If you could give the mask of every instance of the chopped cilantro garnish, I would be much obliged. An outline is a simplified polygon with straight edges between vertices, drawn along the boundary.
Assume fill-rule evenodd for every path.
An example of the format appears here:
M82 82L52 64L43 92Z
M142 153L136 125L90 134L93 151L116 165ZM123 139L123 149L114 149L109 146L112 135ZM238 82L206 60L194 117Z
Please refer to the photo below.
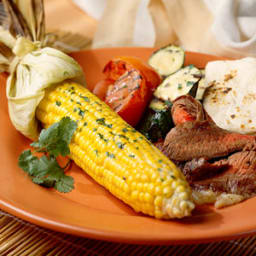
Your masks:
M101 125L105 126L109 128L112 128L112 124L108 124L105 122L105 118L100 118L96 120L97 123Z
M111 153L107 152L106 151L106 156L110 158L115 158L115 155Z
M90 99L88 97L81 95L79 95L81 99L82 98L85 102L90 102Z
M99 139L104 139L104 136L100 133L98 133L98 136L101 138ZM95 127L95 129L96 129L96 128Z
M130 139L126 136L122 134L118 134L118 135L120 138L124 138L124 139L128 140Z
M107 144L108 140L109 139L104 138L104 135L100 133L97 133L100 138L101 139L105 141Z
M84 117L85 111L84 111L79 108L78 107L79 112L77 113L82 117Z
M120 142L115 143L117 144L118 148L123 149L125 144Z
M193 86L194 84L195 83L191 81L187 81L186 86Z

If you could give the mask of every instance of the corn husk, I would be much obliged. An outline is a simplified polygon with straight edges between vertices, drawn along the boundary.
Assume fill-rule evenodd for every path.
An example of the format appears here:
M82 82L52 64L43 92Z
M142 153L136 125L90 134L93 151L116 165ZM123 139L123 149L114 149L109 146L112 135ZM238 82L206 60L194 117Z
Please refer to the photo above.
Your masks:
M10 73L7 82L6 92L8 101L9 116L15 128L28 138L33 139L37 139L39 133L38 122L35 117L35 112L38 105L44 96L46 88L53 86L66 80L71 80L84 84L84 76L81 68L77 62L68 55L57 49L53 48L58 43L57 36L51 34L49 35L45 34L45 28L43 0L18 0L14 1L8 0L3 0L0 7L0 71L6 71ZM68 51L75 49L64 43L59 43L59 47Z

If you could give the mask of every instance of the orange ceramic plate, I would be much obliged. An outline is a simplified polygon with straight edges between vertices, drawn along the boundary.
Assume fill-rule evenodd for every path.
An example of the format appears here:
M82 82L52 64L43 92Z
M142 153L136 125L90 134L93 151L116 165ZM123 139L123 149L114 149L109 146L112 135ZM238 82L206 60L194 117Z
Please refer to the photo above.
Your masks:
M131 208L117 199L96 183L79 168L74 165L69 173L75 178L75 190L68 194L61 194L55 191L43 188L32 183L26 175L17 165L17 159L20 153L29 145L30 141L26 139L15 130L9 120L3 78L1 78L0 125L1 129L0 138L1 143L0 154L1 171L0 176L0 208L25 220L44 227L59 231L86 237L120 242L154 244L189 243L202 242L233 238L256 233L256 197L234 206L219 210L215 210L209 207L205 207L195 210L192 217L177 221L161 221L135 213ZM153 51L148 48L120 48L116 49L104 49L79 52L71 55L83 66L87 81L88 87L92 88L95 83L103 78L101 71L105 64L114 57L122 55L136 56L146 60ZM187 53L185 65L192 63L199 67L204 67L208 61L214 60L218 57L194 53Z

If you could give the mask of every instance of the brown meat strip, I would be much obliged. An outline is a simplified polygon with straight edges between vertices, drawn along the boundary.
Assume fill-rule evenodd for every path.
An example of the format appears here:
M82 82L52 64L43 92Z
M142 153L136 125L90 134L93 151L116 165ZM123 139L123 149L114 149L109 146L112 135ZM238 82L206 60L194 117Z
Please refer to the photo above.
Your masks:
M225 170L230 167L229 166L228 161L223 160L221 161L217 161L213 163L209 163L205 158L201 158L197 159L194 159L190 161L186 162L182 170L186 178L189 183L193 183L195 181L199 181L205 179L211 178Z
M241 151L247 143L255 142L255 136L233 133L220 128L214 123L203 109L201 104L190 96L186 95L178 98L174 101L172 113L176 113L174 120L178 120L176 108L183 109L177 112L181 115L188 116L190 115L196 117L196 120L181 122L169 131L166 137L161 151L171 159L177 161L189 161L193 159L202 157L208 159L226 156L231 153Z
M191 182L190 185L196 190L207 190L209 189L215 192L223 192L242 195L246 198L248 198L256 195L256 151L244 151L233 154L226 160L217 161L221 166L223 162L229 166L221 173L212 178L210 177L204 180L200 180Z

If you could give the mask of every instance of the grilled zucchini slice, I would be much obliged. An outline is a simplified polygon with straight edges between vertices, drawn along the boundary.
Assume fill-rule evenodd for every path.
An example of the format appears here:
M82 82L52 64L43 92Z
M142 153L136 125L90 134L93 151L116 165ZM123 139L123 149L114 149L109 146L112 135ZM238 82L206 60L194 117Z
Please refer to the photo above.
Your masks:
M156 98L153 98L150 103L149 106L149 108L155 111L160 111L165 110L171 106L173 104L170 102L164 102Z
M180 47L173 45L168 45L154 52L151 56L148 61L148 64L155 69L160 76L164 78L169 75L174 73L178 70L183 66L185 57L185 53L183 49Z
M171 75L170 75L166 78L164 80L157 88L154 93L154 96L159 99L163 101L173 101L178 97L184 95L189 94L195 98L196 94L198 82L201 78L201 74L200 70L193 65L189 65L179 70L175 73Z
M137 128L145 137L152 142L156 142L164 139L166 135L174 125L173 124L171 113L171 107L169 107L159 110L154 110L150 108L147 110L143 118L139 124Z

